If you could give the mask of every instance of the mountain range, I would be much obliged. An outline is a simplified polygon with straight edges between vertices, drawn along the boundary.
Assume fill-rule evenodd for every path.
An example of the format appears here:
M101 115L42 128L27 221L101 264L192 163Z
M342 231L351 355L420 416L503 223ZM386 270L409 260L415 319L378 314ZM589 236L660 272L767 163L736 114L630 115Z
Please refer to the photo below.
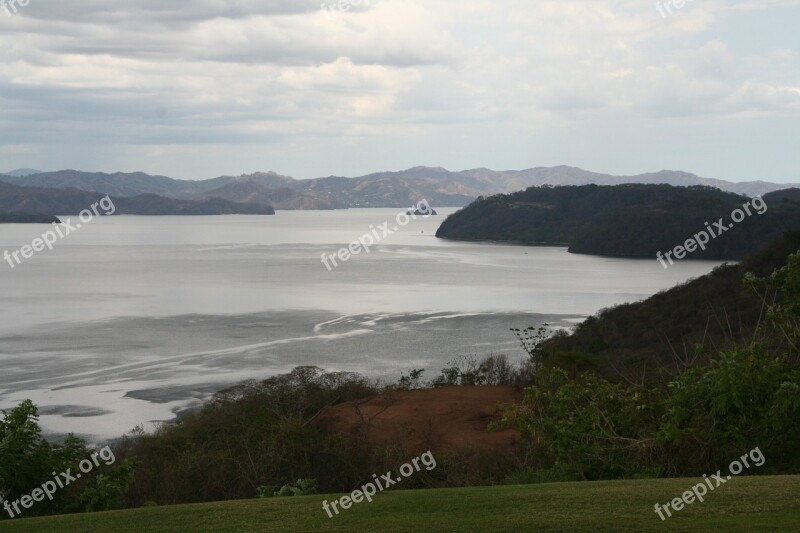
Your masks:
M56 188L24 187L0 182L0 222L49 222L54 215L75 216L103 198L103 193L85 191L74 188ZM182 200L150 194L140 194L135 196L114 196L112 200L114 205L114 214L123 215L204 215L239 214L272 215L276 212L268 205L235 203L216 198L199 201Z
M759 181L737 183L701 177L681 171L663 171L632 176L616 176L587 171L576 167L559 166L555 167L541 167L518 171L496 171L484 168L456 172L438 167L418 167L396 172L382 172L354 178L335 176L301 180L271 172L219 177L207 180L180 180L142 173L94 173L71 170L37 173L31 169L22 169L0 176L0 181L26 187L71 188L123 197L152 194L180 200L201 201L216 198L238 203L266 204L279 209L334 209L368 207L406 208L423 199L435 206L463 207L482 196L519 191L533 186L550 185L569 185L667 184L677 186L691 186L702 185L749 196L755 196L790 187L800 187L800 184L781 184Z
M27 168L20 168L5 173L6 175L14 177L26 176L43 173L43 171Z

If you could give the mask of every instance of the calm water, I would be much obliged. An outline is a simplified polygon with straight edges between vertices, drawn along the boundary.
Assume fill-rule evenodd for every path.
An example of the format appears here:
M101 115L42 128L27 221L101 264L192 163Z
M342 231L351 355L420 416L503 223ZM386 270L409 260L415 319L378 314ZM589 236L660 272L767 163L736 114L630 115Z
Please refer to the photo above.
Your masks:
M99 219L13 269L0 262L0 292L4 302L0 326L0 407L7 408L29 397L41 407L43 428L54 434L73 432L99 439L118 436L137 425L172 419L177 411L200 403L214 391L243 379L266 377L305 364L393 379L403 370L426 367L431 375L456 356L506 353L516 359L523 355L508 328L551 323L565 328L601 308L640 299L711 270L717 262L682 262L666 271L654 260L621 260L568 254L565 249L445 242L433 237L444 216L416 220L381 242L369 255L361 254L329 272L319 260L387 221L393 229L397 210L372 209L329 212L279 212L277 216L177 217L110 217ZM0 251L18 249L49 228L36 225L0 225Z

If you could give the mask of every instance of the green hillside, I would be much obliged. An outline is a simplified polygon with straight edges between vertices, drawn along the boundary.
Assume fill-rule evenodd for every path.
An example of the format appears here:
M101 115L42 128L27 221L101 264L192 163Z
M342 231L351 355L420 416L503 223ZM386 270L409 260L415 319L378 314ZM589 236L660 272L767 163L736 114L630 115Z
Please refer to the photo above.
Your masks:
M796 531L800 528L800 476L737 477L710 495L703 503L694 502L663 522L654 511L655 502L664 503L678 497L699 480L683 479L541 484L537 485L437 490L398 491L381 494L371 504L362 503L331 519L322 511L321 502L336 496L314 496L159 507L91 514L60 516L3 522L3 530L12 533L57 531L61 533L152 532L185 531L246 532L263 531L402 531L406 532L519 531Z
M438 231L437 237L456 240L511 242L532 245L568 245L570 252L617 257L655 258L658 252L666 253L702 232L707 232L704 245L686 256L691 259L739 259L758 250L787 231L800 229L800 204L784 201L766 204L759 199L753 199L707 187L675 187L667 185L628 185L614 186L533 187L517 193L483 198L447 218ZM740 222L732 214L738 209L743 209Z
M583 357L572 357L572 364L582 368L594 368L607 377L620 380L619 370L641 376L644 371L649 381L672 375L675 356L701 362L728 348L751 338L756 327L763 318L764 307L755 292L741 282L748 271L758 276L767 276L785 264L788 256L800 250L800 230L787 234L735 265L724 265L706 275L659 293L645 300L606 309L577 326L571 336L559 335L545 342L544 350L553 356L569 359L571 354L582 354ZM703 351L705 346L711 347L711 351Z

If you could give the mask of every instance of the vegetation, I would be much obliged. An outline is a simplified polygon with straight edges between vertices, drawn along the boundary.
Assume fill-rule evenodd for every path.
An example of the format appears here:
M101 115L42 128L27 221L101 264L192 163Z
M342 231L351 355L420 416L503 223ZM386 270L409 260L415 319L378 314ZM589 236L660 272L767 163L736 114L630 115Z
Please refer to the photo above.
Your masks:
M408 479L403 488L436 488L488 484L697 476L716 471L758 446L767 462L751 474L800 474L800 425L800 286L800 233L791 234L737 266L723 266L708 276L641 302L606 311L582 324L573 335L560 334L550 339L547 327L514 330L530 359L515 366L501 355L479 361L469 357L457 358L427 383L422 369L413 370L392 387L379 387L357 374L301 367L288 374L259 381L248 381L219 393L201 409L149 435L138 430L115 445L116 464L60 491L54 501L37 504L28 515L240 499L292 496L290 505L302 510L306 494L348 492L379 472L391 471L417 453L396 443L376 445L366 438L371 421L362 416L363 427L351 433L331 432L316 422L328 407L347 402L357 411L365 399L423 387L500 385L525 387L524 404L504 407L497 427L514 427L523 438L517 456L497 457L466 450L437 454L438 468ZM43 440L35 405L26 401L0 420L0 498L13 501L52 477L49 472L72 468L90 453L84 442L70 435L61 445ZM670 357L652 356L661 337L663 344L684 347L683 354L673 350ZM796 516L763 495L781 521L799 520ZM163 511L145 510L140 520L171 519ZM574 519L576 527L588 526L592 514L584 512ZM665 501L687 489L685 479L679 490L648 502ZM762 486L761 482L741 479L730 487ZM775 478L775 484L798 483L797 478ZM384 494L378 501L412 501ZM505 490L480 496L486 503ZM281 517L276 503L261 503ZM402 513L404 527L417 520ZM653 485L620 484L643 490ZM514 489L529 495L540 489ZM675 525L693 510L672 519ZM348 516L360 517L361 507Z
M362 445L342 436L326 434L315 426L314 421L327 406L375 395L375 391L362 376L349 373L327 373L315 367L300 367L288 374L259 382L249 381L218 393L201 411L181 417L175 424L167 425L152 435L137 433L125 438L118 447L118 456L138 458L140 465L128 495L128 505L139 506L148 502L167 504L250 498L270 492L279 492L281 487L301 479L315 479L323 491L346 490L373 472L369 454Z
M0 223L33 224L46 224L59 223L61 222L59 218L54 216L43 214L33 214L27 213L14 212L10 213L0 213Z
M786 202L795 202L800 203L800 188L789 188L768 193L763 196L764 200L771 204L773 203Z
M370 479L374 473L393 470L420 451L403 448L401 443L373 444L366 437L371 421L363 416L360 429L351 434L336 432L316 423L321 414L330 406L350 401L357 414L361 401L383 393L389 400L393 390L404 388L402 379L399 387L377 388L360 375L351 373L329 373L315 367L300 367L288 374L257 382L247 382L219 393L200 411L182 416L176 423L163 426L154 434L136 432L123 439L116 447L118 457L136 458L138 466L135 479L126 493L125 505L135 507L154 503L158 505L305 494L310 490L325 492L347 491ZM404 487L440 487L490 483L524 467L517 457L496 457L491 454L466 450L447 454L437 454L438 468L405 481ZM419 379L422 373L412 372Z
M68 435L62 444L51 443L43 438L38 421L38 411L31 401L25 401L11 411L3 411L3 418L0 422L0 500L14 502L59 474L70 469L74 472L78 472L78 463L90 457L92 451L83 440L73 435ZM59 513L106 510L117 507L121 502L121 496L133 476L134 461L128 460L109 465L104 464L90 473L82 473L81 478L58 490L52 499L45 498L30 509L20 508L24 517ZM0 520L10 518L4 510L0 515Z
M508 407L499 426L512 426L519 429L532 457L536 458L538 468L580 479L598 479L690 475L716 471L743 453L759 446L767 460L760 473L800 473L800 428L797 424L800 414L800 257L799 251L788 257L787 264L765 278L748 273L742 282L757 296L763 319L756 322L751 339L734 342L732 346L704 362L688 361L666 385L623 379L611 381L590 370L577 374L574 368L564 367L544 346L530 353L540 369L527 391L524 405Z
M574 375L595 368L602 376L615 381L628 381L666 384L686 368L709 361L723 352L751 339L763 317L764 303L755 290L741 281L749 272L763 278L784 266L789 255L800 249L800 232L792 232L736 265L723 265L709 274L653 296L641 302L622 305L605 310L581 323L571 335L560 334L544 343L542 348L550 362L568 370Z
M493 531L507 532L530 531L568 531L585 532L608 531L731 531L797 531L800 527L800 513L796 497L800 489L800 476L737 477L708 496L705 502L689 505L663 523L654 511L654 503L670 501L696 483L697 479L636 480L577 483L553 483L534 485L382 492L371 503L363 502L330 519L323 511L321 502L337 496L317 496L269 499L146 508L88 515L63 516L14 521L4 524L4 531L15 533L50 531L91 533L126 532L216 531L223 532L258 531L382 531L390 532Z
M666 253L704 229L706 222L713 223L721 218L728 224L732 211L749 202L749 198L707 187L675 187L667 185L632 185L604 186L533 187L521 192L482 198L447 218L438 231L437 237L456 240L488 240L534 245L568 245L570 252L620 257L655 258L658 252ZM782 236L784 232L800 229L800 205L788 201L768 205L768 211L762 215L755 213L719 237L710 241L704 250L698 250L690 254L691 259L739 259L756 251L769 242Z

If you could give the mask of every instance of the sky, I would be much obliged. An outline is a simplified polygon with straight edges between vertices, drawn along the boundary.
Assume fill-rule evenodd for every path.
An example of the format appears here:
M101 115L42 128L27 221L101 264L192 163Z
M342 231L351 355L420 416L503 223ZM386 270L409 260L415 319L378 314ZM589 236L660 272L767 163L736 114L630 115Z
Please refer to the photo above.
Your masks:
M734 181L765 180L783 183L800 181L800 0L617 0L325 0L97 0L0 0L0 172L26 166L42 170L141 171L184 179L199 179L269 170L295 177L352 176L424 165L459 170L484 167L500 170L566 165L622 176L667 169Z

